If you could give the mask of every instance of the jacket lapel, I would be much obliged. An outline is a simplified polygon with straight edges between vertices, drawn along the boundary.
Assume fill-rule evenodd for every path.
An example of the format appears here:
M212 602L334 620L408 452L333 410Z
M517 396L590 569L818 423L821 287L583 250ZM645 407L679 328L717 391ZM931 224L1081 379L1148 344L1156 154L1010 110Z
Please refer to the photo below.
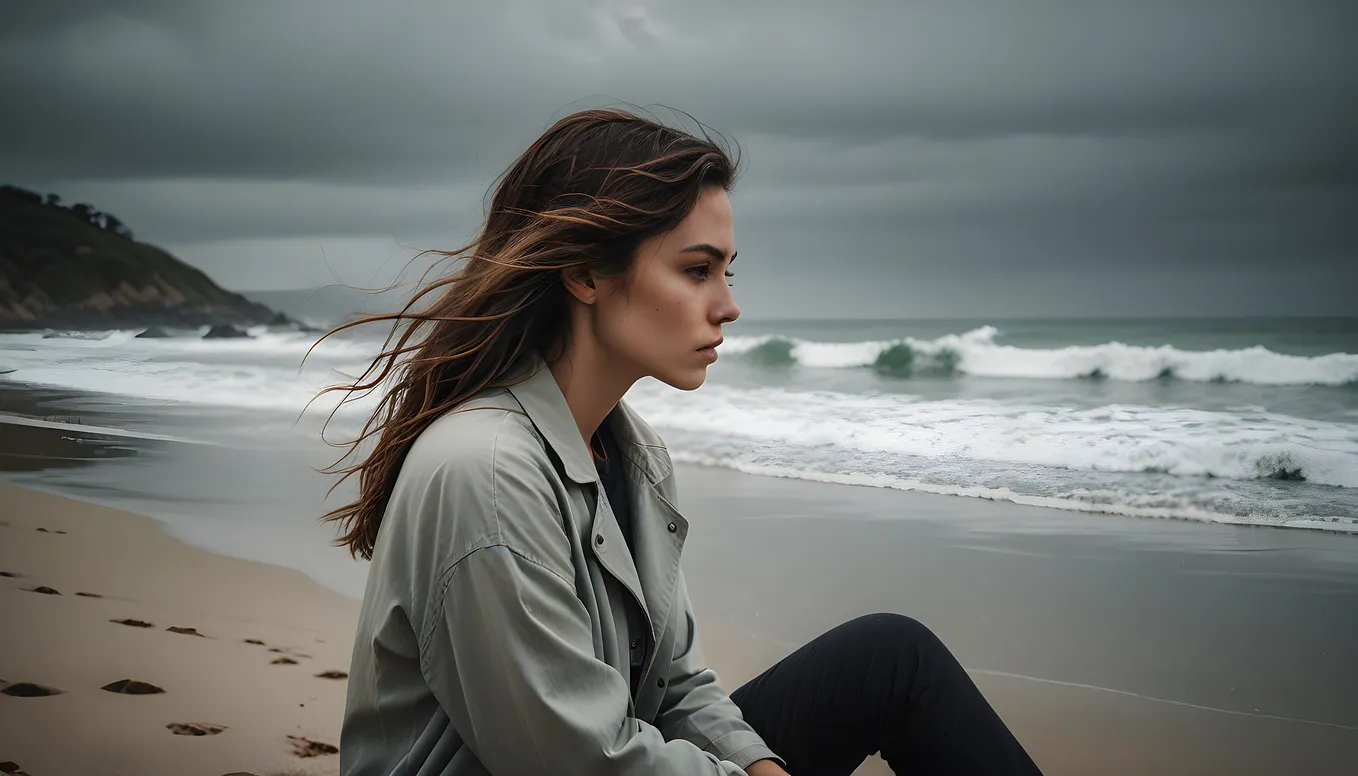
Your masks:
M609 417L611 428L621 442L627 464L629 497L633 515L633 553L655 644L661 644L669 623L669 614L676 589L682 551L689 529L688 521L660 492L658 484L673 471L658 439L623 400ZM648 656L647 669L657 650L651 650Z
M605 420L623 452L633 524L631 553L614 514L603 497L596 500L588 543L598 563L633 595L649 625L654 645L661 645L667 632L678 579L681 555L689 529L688 521L662 493L659 485L672 474L672 464L662 441L623 400ZM560 461L567 477L580 485L592 484L599 495L601 488L597 470L556 380L540 356L535 356L526 380L508 388ZM644 672L649 674L659 648L649 650Z
M655 625L649 613L643 584L618 522L602 495L597 470L558 384L540 356L534 356L527 379L508 388L543 437L549 448L561 462L567 477L579 485L593 485L596 498L587 541L596 561L633 595L655 632ZM626 451L632 447L625 436L620 436L620 446ZM640 542L634 526L634 543ZM632 457L625 451L624 457Z

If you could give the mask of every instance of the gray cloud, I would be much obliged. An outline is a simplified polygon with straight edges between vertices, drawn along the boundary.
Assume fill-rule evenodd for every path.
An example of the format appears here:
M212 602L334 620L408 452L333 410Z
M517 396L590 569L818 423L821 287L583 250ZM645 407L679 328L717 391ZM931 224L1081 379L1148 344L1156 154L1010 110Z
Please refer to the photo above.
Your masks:
M780 316L801 290L830 282L845 301L822 306L822 314L984 314L1002 299L1019 313L1099 311L1125 289L1140 289L1128 310L1200 310L1208 293L1217 312L1343 312L1358 244L1358 65L1347 32L1358 28L1358 6L1341 2L1278 2L1089 4L1046 2L1004 4L744 2L542 2L477 5L325 3L42 3L11 10L0 36L0 99L15 119L0 123L0 166L13 182L98 204L235 287L286 287L335 272L369 276L391 251L364 260L365 249L450 246L474 228L487 184L553 119L579 107L623 101L679 107L738 141L748 166L735 197L747 311Z

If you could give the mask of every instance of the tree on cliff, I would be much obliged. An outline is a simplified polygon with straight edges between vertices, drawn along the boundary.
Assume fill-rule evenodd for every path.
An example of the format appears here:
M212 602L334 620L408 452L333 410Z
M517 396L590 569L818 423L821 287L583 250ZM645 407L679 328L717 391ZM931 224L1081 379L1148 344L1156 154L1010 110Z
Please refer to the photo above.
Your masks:
M134 234L121 220L111 214L101 212L89 203L79 203L66 207L61 206L59 194L51 193L44 195L18 186L4 185L0 187L0 193L18 197L40 205L64 209L91 224L129 240L134 240Z

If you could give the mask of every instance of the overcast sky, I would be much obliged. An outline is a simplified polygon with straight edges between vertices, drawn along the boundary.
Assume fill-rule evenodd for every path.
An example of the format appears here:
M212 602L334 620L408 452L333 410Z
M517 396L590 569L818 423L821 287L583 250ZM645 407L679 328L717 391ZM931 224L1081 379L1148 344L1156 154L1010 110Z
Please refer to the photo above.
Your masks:
M744 174L732 199L737 219L736 291L747 317L982 317L1070 315L1355 314L1358 270L1358 2L1211 2L805 2L801 0L449 2L49 2L8 4L0 28L0 179L114 212L144 240L164 246L232 289L387 283L418 249L459 246L475 230L490 180L555 119L579 108L622 103L680 108L734 141L744 151Z

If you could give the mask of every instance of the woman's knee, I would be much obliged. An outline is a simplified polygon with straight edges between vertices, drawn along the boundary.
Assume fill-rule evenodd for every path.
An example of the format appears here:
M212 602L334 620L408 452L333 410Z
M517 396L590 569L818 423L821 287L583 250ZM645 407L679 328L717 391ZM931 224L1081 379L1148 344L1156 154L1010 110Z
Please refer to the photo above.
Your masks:
M860 644L870 644L879 649L885 647L894 651L929 651L941 646L940 640L926 625L911 617L897 613L881 612L860 616L844 624L845 636Z

